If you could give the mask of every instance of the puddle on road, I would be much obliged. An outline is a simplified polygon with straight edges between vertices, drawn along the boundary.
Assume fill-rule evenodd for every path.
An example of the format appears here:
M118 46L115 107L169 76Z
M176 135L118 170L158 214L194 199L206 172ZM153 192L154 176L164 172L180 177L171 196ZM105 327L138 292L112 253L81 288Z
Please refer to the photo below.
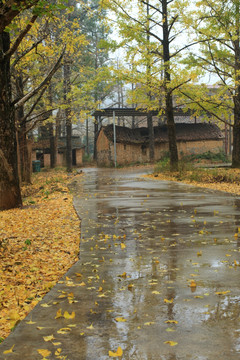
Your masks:
M80 260L77 267L86 286L82 286L80 294L83 309L79 320L82 334L79 338L79 345L83 353L75 359L109 359L108 350L116 351L119 346L123 349L122 359L157 359L168 360L185 359L212 360L221 354L221 360L239 359L240 351L240 309L239 305L240 293L239 287L240 263L240 199L222 193L169 182L152 181L137 178L133 171L126 174L121 171L92 169L87 171L80 181L74 184L75 206L82 220L82 239L80 251Z

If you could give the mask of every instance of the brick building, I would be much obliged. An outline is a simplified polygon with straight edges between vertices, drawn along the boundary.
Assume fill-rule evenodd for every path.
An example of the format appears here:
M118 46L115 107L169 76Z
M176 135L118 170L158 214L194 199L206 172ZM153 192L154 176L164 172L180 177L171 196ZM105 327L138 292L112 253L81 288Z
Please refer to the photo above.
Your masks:
M50 167L50 139L43 139L33 143L32 148L32 160L41 160L41 167ZM72 138L72 166L82 166L83 162L83 158L85 147L81 143L81 138L74 136ZM62 137L58 139L58 150L56 164L58 166L66 166L66 137Z
M216 152L223 149L224 143L224 137L220 129L215 124L203 123L190 124L184 123L178 123L176 126L176 133L179 156L193 154L200 154L207 151ZM139 162L147 162L149 159L149 146L148 129L144 127L132 129L126 127L116 126L116 156L117 164L121 165ZM113 125L109 125L107 126L103 126L99 132L96 143L97 155L97 164L100 166L111 166L114 162L114 132ZM169 151L167 128L165 124L160 126L154 127L155 147L155 161L159 160L165 154Z

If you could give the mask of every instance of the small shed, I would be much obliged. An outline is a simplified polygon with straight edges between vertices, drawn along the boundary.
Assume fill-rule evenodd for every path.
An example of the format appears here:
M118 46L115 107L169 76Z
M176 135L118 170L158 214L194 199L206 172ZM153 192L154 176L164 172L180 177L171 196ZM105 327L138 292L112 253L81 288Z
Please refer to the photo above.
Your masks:
M223 149L224 143L224 137L217 125L208 123L198 123L194 124L184 123L178 123L176 126L176 133L179 156L186 155L203 153L207 151L216 152ZM121 165L140 162L145 162L149 161L149 143L148 128L144 127L132 129L127 127L116 126L116 150L117 164ZM101 128L97 138L97 142L96 146L97 150L97 163L101 166L111 166L114 162L114 129L112 124ZM160 126L154 127L155 149L155 161L160 160L169 150L167 125L162 125Z
M50 139L41 139L34 143L32 147L32 160L41 160L41 166L46 167L50 166ZM85 149L85 146L82 145L81 140L78 136L72 136L72 166L82 166L83 162L83 157ZM58 150L56 164L58 166L66 166L66 138L61 136L58 140L58 147L57 145Z

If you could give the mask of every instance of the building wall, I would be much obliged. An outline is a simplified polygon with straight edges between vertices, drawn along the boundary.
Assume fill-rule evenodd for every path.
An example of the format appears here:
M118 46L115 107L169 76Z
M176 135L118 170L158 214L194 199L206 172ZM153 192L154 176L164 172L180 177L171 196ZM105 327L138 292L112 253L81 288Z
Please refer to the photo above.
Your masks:
M214 152L216 153L224 149L224 143L223 139L219 139L221 140L209 140L203 141L205 140L197 141L180 141L177 143L178 149L179 159L183 155L199 154L204 153L208 151ZM169 148L168 143L161 143L155 145L155 160L158 160L162 158L166 152L169 152Z
M81 166L83 164L83 160L84 150L83 148L79 149L76 149L76 164L77 166Z
M56 166L64 166L64 163L63 154L57 154L57 157ZM45 154L43 155L44 159L44 167L50 167L50 154Z
M76 165L78 166L82 166L83 162L83 159L84 149L76 149ZM65 154L61 153L59 154L58 152L57 157L56 167L57 166L66 166L66 158ZM50 154L44 154L44 167L50 167Z
M120 165L135 163L139 162L141 163L149 161L149 148L141 144L130 144L116 143L117 153L117 164ZM223 149L224 143L222 139L218 140L196 141L184 141L178 142L178 146L179 158L181 155L200 154L209 151L213 152L217 152ZM110 166L114 164L114 146L112 142L111 144L105 135L101 130L97 142L97 161L98 165L103 166ZM160 143L155 145L155 160L160 160L169 150L168 143Z
M37 150L33 150L32 153L32 161L37 160L36 151Z
M114 161L111 155L111 150L109 141L105 135L103 131L100 131L99 135L97 139L97 145L96 143L97 149L97 161L98 165L103 166L110 166L113 162ZM113 156L114 158L114 153Z
M224 141L225 140L221 139L219 140L195 141L183 142L179 142L178 145L178 151L180 156L182 152L184 155L199 154L204 153L208 151L214 152L216 153L224 149Z
M126 164L136 163L138 162L142 163L148 161L149 157L149 149L143 145L139 144L127 144L117 143L117 164L121 165ZM114 149L112 144L111 149L111 153L113 154Z

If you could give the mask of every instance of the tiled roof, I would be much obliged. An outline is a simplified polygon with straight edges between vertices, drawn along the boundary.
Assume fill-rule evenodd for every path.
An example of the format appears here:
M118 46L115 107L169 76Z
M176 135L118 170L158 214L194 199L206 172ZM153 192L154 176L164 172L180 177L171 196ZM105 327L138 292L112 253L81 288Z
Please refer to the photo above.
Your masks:
M41 139L34 143L33 144L32 148L34 149L32 150L37 150L50 149L50 139ZM78 137L72 137L72 149L79 149L83 147L84 147L81 142L81 139ZM61 138L58 139L58 149L65 149L66 147L66 138L61 137Z
M216 140L223 139L224 136L218 126L214 124L204 123L190 124L192 123L179 123L175 124L176 128L176 135L178 141L187 141L210 140ZM134 144L147 143L148 141L148 128L144 127L133 129L126 127L116 126L116 138L118 143L136 143ZM155 142L168 142L167 125L162 125L160 126L154 127ZM103 128L104 133L110 141L113 141L113 125L109 125Z

